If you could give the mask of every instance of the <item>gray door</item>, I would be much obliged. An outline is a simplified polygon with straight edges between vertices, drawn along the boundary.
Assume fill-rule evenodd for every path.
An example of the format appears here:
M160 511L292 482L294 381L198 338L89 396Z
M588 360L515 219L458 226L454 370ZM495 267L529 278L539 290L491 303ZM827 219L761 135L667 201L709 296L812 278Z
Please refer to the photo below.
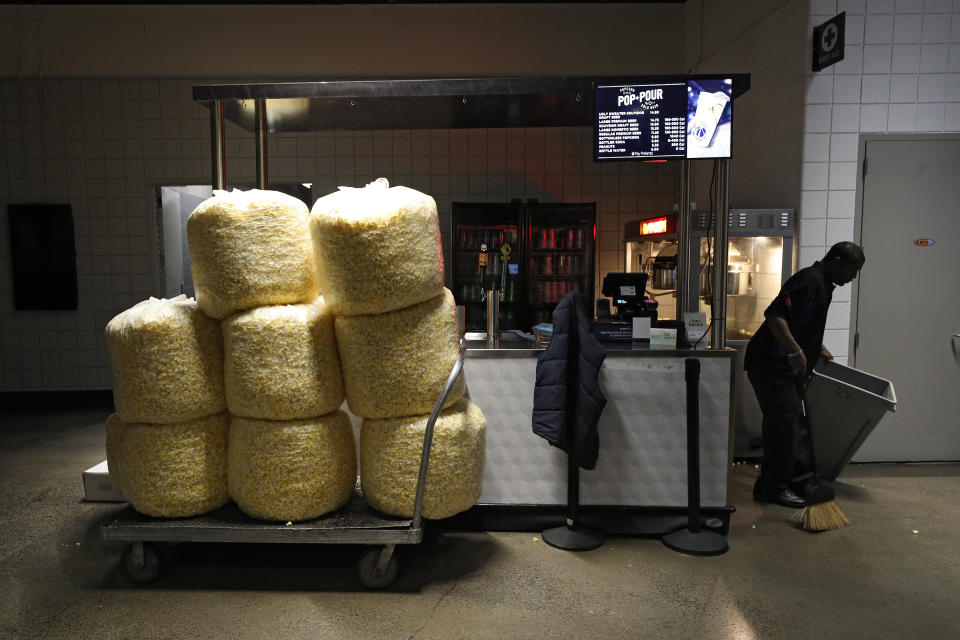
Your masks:
M864 145L867 170L862 187L861 239L867 258L857 289L855 324L860 339L851 363L856 368L892 381L898 400L897 412L885 415L853 460L860 461L931 461L960 459L960 364L958 360L960 325L960 139L955 134L934 138L867 140Z

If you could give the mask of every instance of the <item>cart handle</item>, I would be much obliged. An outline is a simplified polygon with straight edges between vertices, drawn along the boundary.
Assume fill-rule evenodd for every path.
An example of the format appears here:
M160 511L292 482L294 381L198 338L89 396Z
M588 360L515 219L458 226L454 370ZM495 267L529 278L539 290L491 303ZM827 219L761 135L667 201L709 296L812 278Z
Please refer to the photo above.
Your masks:
M418 529L421 524L421 516L433 434L435 423L461 371L466 351L466 341L461 338L459 354L448 378L444 389L434 406L426 425L422 449L411 528Z

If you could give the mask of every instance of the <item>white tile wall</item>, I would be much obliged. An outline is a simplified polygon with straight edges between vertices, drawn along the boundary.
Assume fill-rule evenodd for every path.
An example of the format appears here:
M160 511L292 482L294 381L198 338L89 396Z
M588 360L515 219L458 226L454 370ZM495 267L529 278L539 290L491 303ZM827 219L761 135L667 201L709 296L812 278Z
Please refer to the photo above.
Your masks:
M876 14L866 16L864 36L863 40L865 44L888 44L892 41L894 29L893 19L893 15ZM912 42L917 40L908 40Z
M894 22L893 41L896 44L916 43L921 41L921 37L924 19L922 15L908 14L906 15L897 15Z
M892 47L889 45L867 45L862 48L862 53L864 60L861 71L865 74L872 74L889 73L891 68L891 55Z
M916 130L916 104L891 104L889 111L887 132L908 132Z
M918 72L920 63L920 45L916 44L902 44L898 45L894 45L892 50L891 71L894 73L914 73Z
M829 156L827 173L829 185L825 188L802 171L800 178L800 265L807 264L835 241L853 239L858 173L857 153L860 133L917 132L960 132L960 0L868 0L864 2L839 0L836 10L848 12L846 56L853 49L862 52L862 75L850 77L840 64L834 65ZM850 287L841 287L835 293L825 343L838 356L847 357ZM823 128L823 99L807 99L805 135L821 135ZM859 97L852 104L859 109L856 127L847 111L859 76ZM825 11L823 6L810 4L810 21L818 20ZM831 74L814 74L808 84L821 86ZM864 14L862 22L851 20L851 15ZM862 30L862 36L850 29ZM812 94L820 98L818 89Z
M948 68L949 44L921 44L919 71L922 73L937 73L946 72Z
M155 284L154 189L161 185L210 183L209 113L191 99L192 86L204 81L158 80L81 80L32 82L0 81L0 343L0 391L110 388L103 333L107 320L138 301L159 293ZM677 165L624 163L599 167L592 160L592 129L581 128L318 132L272 135L267 143L271 183L312 181L314 194L326 194L342 185L359 186L380 175L431 194L437 200L448 257L451 201L506 201L512 198L535 198L545 202L598 201L599 254L602 271L622 269L622 228L625 221L672 208L677 190ZM76 312L14 312L5 204L47 200L72 204L77 248L79 308ZM255 148L252 135L228 123L226 133L228 182L253 184Z
M844 191L836 189L830 189L828 196L828 205L827 214L829 218L853 218L855 210L855 190Z
M917 107L917 123L916 127L918 132L936 132L944 130L944 123L945 109L943 103L930 103L928 104L919 104Z
M763 193L790 183L798 185L799 266L804 266L820 258L833 242L854 239L859 138L864 133L960 131L960 0L841 0L807 3L805 27L816 25L842 11L847 12L845 60L818 73L806 72L801 105L794 105L794 113L803 116L799 153L794 159L776 157L776 170L760 171L755 165L774 161L773 157L734 159L733 174L746 171L754 178L748 189ZM837 288L825 342L837 357L847 357L850 287ZM750 31L728 46L730 61L765 40L765 34ZM762 125L757 115L745 123L742 110L739 114L741 131ZM795 53L808 67L809 48ZM733 190L732 198L746 198L745 189ZM755 74L751 94L763 86ZM784 177L783 171L794 171L795 178ZM713 61L721 68L727 59Z
M890 98L890 92L891 84L889 75L884 74L882 75L862 75L861 103L887 103Z
M888 111L888 105L884 104L865 104L861 106L861 120L860 122L861 132L885 132L886 130Z
M865 12L866 0L839 0L837 4L837 12L846 12L849 20L849 14L862 14Z
M914 74L898 74L890 76L890 103L913 103L917 102L918 76Z

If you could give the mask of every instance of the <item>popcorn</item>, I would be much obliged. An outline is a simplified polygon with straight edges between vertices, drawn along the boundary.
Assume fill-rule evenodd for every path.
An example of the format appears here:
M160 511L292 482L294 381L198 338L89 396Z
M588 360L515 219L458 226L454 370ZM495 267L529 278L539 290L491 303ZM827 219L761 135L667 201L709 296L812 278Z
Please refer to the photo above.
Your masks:
M192 273L199 308L210 317L223 319L238 311L269 305L307 303L316 298L319 292L316 261L310 233L308 208L300 200L279 192L255 190L214 191L214 196L199 204L186 221Z
M171 300L150 298L117 315L106 326L105 334L113 380L113 395L117 414L124 422L161 424L186 421L217 413L226 409L223 375L223 348L220 324L201 313L192 297L179 296Z
M224 341L226 401L231 415L274 420L286 420L325 415L339 408L345 398L340 362L334 334L333 317L325 308L323 298L319 297L310 304L271 306L262 307L233 315L222 323Z
M443 390L454 364L459 356L459 338L453 294L444 288L441 295L414 306L384 314L360 316L338 316L335 320L336 339L342 363L346 397L351 412L364 418L381 418L416 415L430 413ZM463 395L465 386L462 373L450 392L445 406L450 406Z
M412 189L400 186L390 188L386 180L382 178L362 188L344 188L319 199L312 208L310 225L319 268L320 286L329 309L336 315L382 314L423 302L439 295L443 288L443 256L437 207L432 197Z
M293 522L312 519L339 508L349 500L355 486L357 474L355 441L349 418L345 412L339 410L320 417L287 421L273 421L233 417L230 432L228 482L230 495L241 509L253 518L281 522Z
M425 518L439 519L449 517L470 508L481 496L485 453L486 421L481 409L467 399L462 399L453 406L441 412L435 423L422 512ZM398 418L364 420L361 433L361 482L364 497L373 508L391 515L412 517L423 441L429 415Z
M119 455L124 497L138 512L155 517L187 517L205 513L223 506L229 501L227 489L227 452L229 416L226 412L194 420L169 424L127 424L122 431Z

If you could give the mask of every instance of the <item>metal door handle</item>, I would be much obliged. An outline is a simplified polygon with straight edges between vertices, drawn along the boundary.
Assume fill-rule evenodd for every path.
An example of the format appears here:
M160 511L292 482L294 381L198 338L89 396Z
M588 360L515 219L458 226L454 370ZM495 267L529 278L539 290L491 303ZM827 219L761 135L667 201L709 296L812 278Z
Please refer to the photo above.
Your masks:
M957 342L960 338L960 334L952 334L951 345L955 358L960 357L960 354L958 354Z

